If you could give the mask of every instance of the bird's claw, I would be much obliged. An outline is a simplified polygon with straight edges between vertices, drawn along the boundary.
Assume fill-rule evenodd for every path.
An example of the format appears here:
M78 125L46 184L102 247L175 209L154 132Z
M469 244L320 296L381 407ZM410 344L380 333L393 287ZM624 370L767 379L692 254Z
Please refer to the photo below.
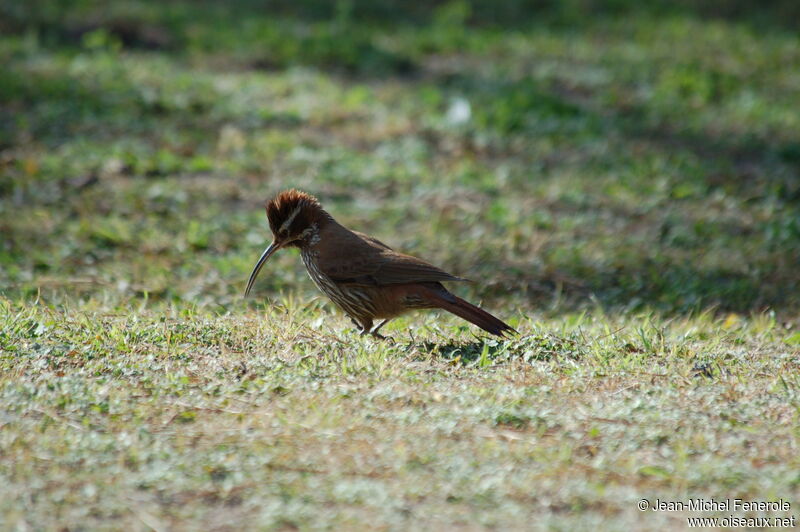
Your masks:
M387 341L394 343L394 340L390 337L385 336L375 331L369 331L364 329L360 329L360 336L364 336L369 335L376 339L380 340Z
M388 341L388 342L393 344L396 342L395 341L392 337L388 337L376 332L372 332L371 335L372 336L377 339L384 341Z

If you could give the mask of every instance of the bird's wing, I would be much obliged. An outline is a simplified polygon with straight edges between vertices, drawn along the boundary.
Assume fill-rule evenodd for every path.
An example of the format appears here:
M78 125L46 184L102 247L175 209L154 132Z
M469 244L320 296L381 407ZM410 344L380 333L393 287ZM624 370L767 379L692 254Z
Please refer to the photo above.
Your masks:
M392 248L379 240L375 238L360 232L356 231L352 231L352 233L376 247L377 247L392 251Z
M352 232L352 237L341 242L337 249L330 249L331 260L319 260L319 265L323 273L334 281L341 283L367 285L383 285L422 282L467 281L465 279L452 275L418 258L396 252L378 240L363 234Z
M455 276L422 260L415 257L389 251L382 254L382 259L378 263L375 271L368 275L366 280L378 285L391 284L400 284L414 282L465 281L465 279Z

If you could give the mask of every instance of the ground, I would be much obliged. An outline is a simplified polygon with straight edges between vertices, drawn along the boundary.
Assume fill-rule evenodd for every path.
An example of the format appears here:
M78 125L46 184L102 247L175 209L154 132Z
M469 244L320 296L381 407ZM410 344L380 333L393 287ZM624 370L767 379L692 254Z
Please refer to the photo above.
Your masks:
M432 2L414 8L395 1L237 3L116 1L0 2L0 333L0 528L13 530L472 529L680 529L688 517L731 513L639 511L640 500L687 501L692 498L790 502L790 510L751 515L796 516L800 513L800 140L798 8L779 0L758 11L733 0L639 4L617 2ZM391 322L383 330L394 342L365 338L314 289L295 251L282 251L264 268L250 300L242 297L249 272L269 240L262 201L287 186L313 192L339 221L475 282L449 287L509 322L521 334L506 340L491 339L453 316L419 312Z

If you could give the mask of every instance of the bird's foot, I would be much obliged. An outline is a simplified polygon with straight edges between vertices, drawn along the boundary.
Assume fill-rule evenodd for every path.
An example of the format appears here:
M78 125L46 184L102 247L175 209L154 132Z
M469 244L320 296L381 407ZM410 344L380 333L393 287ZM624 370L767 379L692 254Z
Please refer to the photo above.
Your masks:
M394 343L394 340L390 337L382 335L376 331L370 331L362 329L359 331L360 336L364 336L368 335L376 339L381 340L388 341Z
M394 343L394 341L392 338L381 335L379 331L390 319L384 319L381 323L374 327L372 327L372 323L371 321L366 324L362 324L351 318L351 320L357 328L361 336L364 336L368 334L376 339L388 341Z
M370 333L371 336L375 338L383 341L387 341L390 343L394 344L396 342L393 338L382 335L379 333L374 331Z
M374 337L378 339L388 341L391 343L395 343L393 339L389 337L384 336L379 333L379 331L390 319L385 319L379 324L373 328L370 334Z

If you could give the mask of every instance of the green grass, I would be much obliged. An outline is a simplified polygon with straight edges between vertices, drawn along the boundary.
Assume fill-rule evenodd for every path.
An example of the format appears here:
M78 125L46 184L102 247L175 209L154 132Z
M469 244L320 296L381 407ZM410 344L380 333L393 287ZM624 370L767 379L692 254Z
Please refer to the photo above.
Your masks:
M638 500L708 498L779 499L800 505L800 395L800 130L797 7L778 1L757 12L736 1L653 3L644 8L625 2L436 2L415 7L396 2L240 2L225 9L212 2L114 2L0 1L0 298L0 529L447 529L451 528L670 529L685 527L684 514L638 512ZM269 263L249 300L241 298L247 276L269 237L261 202L287 186L311 191L343 223L477 282L451 288L510 322L522 334L508 341L487 340L454 316L414 313L386 325L394 344L365 339L314 290L295 252L282 252Z

